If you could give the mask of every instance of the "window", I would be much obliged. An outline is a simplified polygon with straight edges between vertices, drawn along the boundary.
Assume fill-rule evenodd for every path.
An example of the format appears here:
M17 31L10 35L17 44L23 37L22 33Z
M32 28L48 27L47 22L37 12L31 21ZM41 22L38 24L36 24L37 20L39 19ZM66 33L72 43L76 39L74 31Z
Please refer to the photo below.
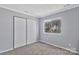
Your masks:
M57 20L46 21L44 24L44 32L47 33L61 33L61 19L55 19Z

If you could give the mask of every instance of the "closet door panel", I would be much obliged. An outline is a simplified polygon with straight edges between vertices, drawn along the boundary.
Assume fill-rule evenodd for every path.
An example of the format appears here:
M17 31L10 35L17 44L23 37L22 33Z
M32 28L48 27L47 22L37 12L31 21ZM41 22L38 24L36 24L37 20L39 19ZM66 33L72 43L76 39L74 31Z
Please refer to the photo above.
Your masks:
M20 47L26 45L26 19L18 17L15 17L14 20L14 48Z
M38 26L37 21L29 19L27 19L27 44L31 44L32 43L37 42L37 34L38 36L37 32L38 34L37 28L38 30Z

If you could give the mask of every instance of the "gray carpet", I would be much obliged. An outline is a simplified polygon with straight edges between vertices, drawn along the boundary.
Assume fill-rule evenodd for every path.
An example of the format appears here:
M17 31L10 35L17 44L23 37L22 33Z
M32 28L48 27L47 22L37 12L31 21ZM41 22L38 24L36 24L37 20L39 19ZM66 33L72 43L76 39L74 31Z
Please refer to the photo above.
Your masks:
M46 44L39 42L37 43L36 43L29 45L18 48L11 51L6 52L1 54L2 55L70 55L74 54L70 52L63 49L57 48L57 47Z

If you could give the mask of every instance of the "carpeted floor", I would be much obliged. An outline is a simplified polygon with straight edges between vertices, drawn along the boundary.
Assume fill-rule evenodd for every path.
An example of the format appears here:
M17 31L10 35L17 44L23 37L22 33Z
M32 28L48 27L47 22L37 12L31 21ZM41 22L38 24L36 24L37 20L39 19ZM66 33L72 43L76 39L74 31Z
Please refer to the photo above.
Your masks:
M70 52L63 49L57 48L57 47L46 44L39 42L37 43L36 43L29 45L18 48L11 51L6 52L1 54L2 55L72 55L74 54Z

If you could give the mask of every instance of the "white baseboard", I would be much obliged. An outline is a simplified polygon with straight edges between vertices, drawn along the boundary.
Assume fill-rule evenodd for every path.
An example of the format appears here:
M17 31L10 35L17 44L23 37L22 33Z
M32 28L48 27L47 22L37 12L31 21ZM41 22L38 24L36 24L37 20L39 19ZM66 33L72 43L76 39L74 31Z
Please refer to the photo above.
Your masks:
M2 53L13 50L13 48L8 49L3 51L0 51L0 53Z
M73 53L79 54L79 52L77 51L72 50L68 48L63 47L58 45L52 44L45 41L41 41L40 39L40 42L50 45L52 45L62 49L64 49Z
M25 43L28 45L38 42L39 41L34 41L36 42Z

